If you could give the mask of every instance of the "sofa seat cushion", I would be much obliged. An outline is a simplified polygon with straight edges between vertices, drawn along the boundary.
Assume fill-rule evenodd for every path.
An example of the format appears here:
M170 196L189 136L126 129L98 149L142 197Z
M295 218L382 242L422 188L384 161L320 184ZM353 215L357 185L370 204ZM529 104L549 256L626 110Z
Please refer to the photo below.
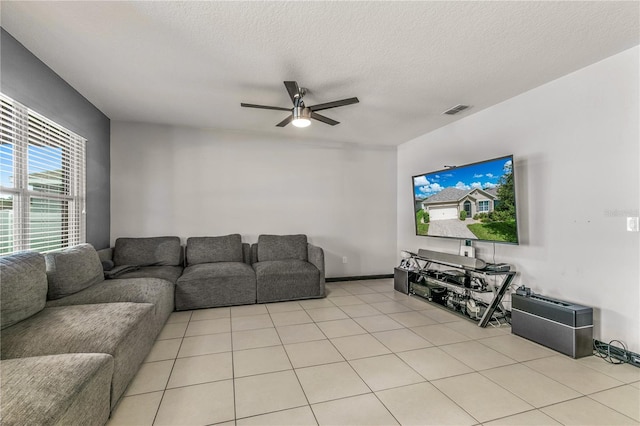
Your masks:
M113 408L150 350L154 341L153 305L144 303L110 303L106 304L81 305L46 308L37 314L4 330L2 334L2 345L0 349L0 359L9 359L68 353L103 353L112 355L114 359L114 370L111 391L111 407Z
M261 303L319 297L324 297L322 287L320 284L320 271L313 265L305 261L292 259L292 260L263 261L252 264L256 273L257 291L257 302Z
M45 261L43 254L32 252L22 252L6 256L0 257L0 322L2 330L9 327L40 312L45 306L48 288Z
M174 309L174 285L167 280L155 278L135 278L131 279L121 279L107 280L67 297L47 302L47 307L125 302L142 303L151 303L153 306L155 337L159 334L168 318Z
M178 266L182 264L182 249L179 237L173 236L166 237L134 238L117 238L113 252L113 259L115 266L126 265L149 266Z
M176 310L183 310L256 303L256 279L254 269L247 264L239 262L218 262L193 265L186 268L176 284Z
M259 235L257 246L257 260L260 262L267 261L295 259L304 261L308 261L307 244L307 237L303 234L295 235Z
M113 357L106 354L82 353L84 354L68 354L21 358L0 361L1 378L0 399L2 403L2 425L103 425L108 421L110 410L110 388L114 365Z
M163 279L175 284L183 271L183 266L147 266L145 267L141 267L130 272L125 272L118 275L117 279L146 278L154 278Z
M187 239L186 253L187 265L193 265L205 263L224 262L243 262L243 248L240 234L230 234L232 235L213 237L192 237Z
M47 276L48 280L48 299L56 299L71 295L104 280L103 267L97 252L91 244L81 244L59 251L45 254Z

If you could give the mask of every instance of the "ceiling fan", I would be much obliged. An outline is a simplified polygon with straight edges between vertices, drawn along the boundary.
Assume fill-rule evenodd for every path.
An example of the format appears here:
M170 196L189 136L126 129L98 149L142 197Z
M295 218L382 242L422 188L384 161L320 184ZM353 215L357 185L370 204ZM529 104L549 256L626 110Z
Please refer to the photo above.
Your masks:
M296 81L284 81L285 86L293 103L293 108L288 108L241 103L242 107L287 111L292 112L288 117L276 125L278 127L283 127L290 123L297 127L307 127L311 123L310 119L314 119L333 126L339 124L339 122L319 114L315 111L319 111L342 106L358 103L359 101L357 97L324 103L312 106L305 106L303 99L306 89L299 87Z

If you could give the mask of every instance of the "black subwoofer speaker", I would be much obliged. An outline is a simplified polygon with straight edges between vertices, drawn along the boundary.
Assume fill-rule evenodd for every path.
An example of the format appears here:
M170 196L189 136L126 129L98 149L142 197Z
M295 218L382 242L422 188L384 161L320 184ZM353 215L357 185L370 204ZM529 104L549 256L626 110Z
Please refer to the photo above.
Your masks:
M513 293L511 319L512 333L528 339L575 358L592 355L593 323L593 313L592 308L538 295L524 296Z
M404 294L409 294L409 271L401 268L396 267L394 270L394 289Z

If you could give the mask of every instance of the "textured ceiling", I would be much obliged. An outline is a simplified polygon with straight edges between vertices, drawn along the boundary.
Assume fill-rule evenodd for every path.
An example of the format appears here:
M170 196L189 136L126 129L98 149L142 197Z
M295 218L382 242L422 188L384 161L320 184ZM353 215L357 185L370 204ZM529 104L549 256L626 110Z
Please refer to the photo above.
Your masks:
M397 145L640 43L639 2L541 2L537 1L497 2L154 2L1 2L1 26L112 119L212 128L239 129L280 135L377 145ZM307 89L306 105L357 96L361 103L322 112L342 124L333 127L317 122L305 129L274 127L286 116L286 112L240 108L240 102L291 107L282 80L296 80ZM441 115L443 111L461 102L473 107L457 116Z

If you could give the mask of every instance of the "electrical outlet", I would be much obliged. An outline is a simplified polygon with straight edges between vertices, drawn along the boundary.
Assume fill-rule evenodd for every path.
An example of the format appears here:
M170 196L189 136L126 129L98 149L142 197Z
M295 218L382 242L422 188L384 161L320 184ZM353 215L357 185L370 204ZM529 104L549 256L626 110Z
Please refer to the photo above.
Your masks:
M640 223L639 217L627 217L627 231L632 232L639 232L640 230Z
M342 262L343 264L347 264L348 262L348 260L346 256L343 256L342 258Z

